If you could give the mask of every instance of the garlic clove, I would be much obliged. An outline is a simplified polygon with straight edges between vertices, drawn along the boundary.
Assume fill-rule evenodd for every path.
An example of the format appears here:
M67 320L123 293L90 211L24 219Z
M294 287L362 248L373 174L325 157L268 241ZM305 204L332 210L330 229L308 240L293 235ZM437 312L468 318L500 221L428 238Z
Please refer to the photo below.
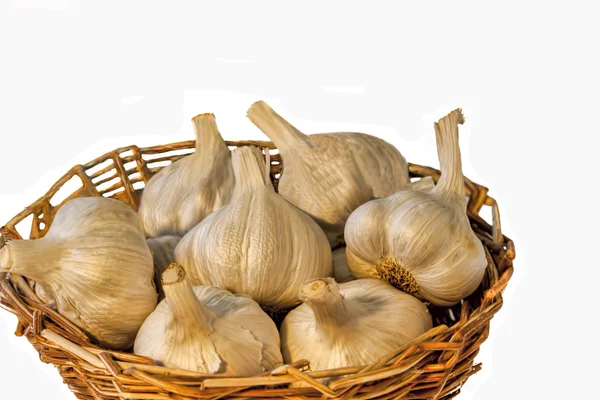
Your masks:
M358 278L379 278L387 281L402 290L441 306L453 305L472 293L479 285L483 277L487 263L482 243L473 232L466 214L466 203L458 140L458 125L465 121L459 108L434 124L441 172L438 183L432 188L427 182L414 184L388 197L368 202L354 211L348 220L345 229L348 264L353 275Z
M166 297L148 317L144 322L138 333L134 346L134 353L149 357L169 367L209 373L216 373L223 369L223 363L208 335L213 332L212 323L215 317L214 313L207 309L198 301L192 288L185 282L183 270L176 267L169 267L162 273L162 285Z
M266 166L261 152L257 147L245 146L233 151L233 162L236 184L230 203L213 213L183 237L175 250L176 261L186 267L192 284L214 286L236 293L246 293L261 305L288 308L298 303L297 290L306 279L332 275L332 255L326 236L318 225L307 215L275 193L272 185L265 172Z
M173 263L162 273L162 282L166 297L146 320L140 329L133 348L136 354L147 356L162 363L168 367L186 369L198 372L231 376L245 376L254 375L273 368L282 363L278 332L272 320L261 310L259 305L249 298L236 296L227 291L207 286L191 286L182 267Z
M217 128L214 114L200 114L192 119L196 137L196 145L195 152L162 169L148 181L143 191L139 209L139 218L148 237L155 237L170 235L182 236L213 211L228 203L235 185L231 163L231 155Z
M409 184L408 165L405 159L395 147L379 138L362 133L348 132L306 135L293 126L262 101L258 101L251 106L247 113L248 118L272 140L279 150L284 163L284 169L279 181L278 191L288 201L312 217L326 233L331 246L335 247L342 242L345 223L351 212L364 203L374 198L386 197Z
M129 206L116 200L99 197L84 197L70 200L59 209L46 235L42 239L12 241L0 250L0 269L35 280L42 288L48 298L55 303L56 310L85 332L101 346L113 349L126 349L132 345L139 327L156 305L157 297L153 284L152 257L140 227L137 215Z
M387 283L373 279L361 279L339 284L330 278L309 280L303 285L299 295L304 303L290 312L285 319L280 329L283 356L286 363L292 363L301 359L309 360L313 371L351 366L372 364L382 356L424 333L432 327L432 320L426 306L414 297L397 290Z

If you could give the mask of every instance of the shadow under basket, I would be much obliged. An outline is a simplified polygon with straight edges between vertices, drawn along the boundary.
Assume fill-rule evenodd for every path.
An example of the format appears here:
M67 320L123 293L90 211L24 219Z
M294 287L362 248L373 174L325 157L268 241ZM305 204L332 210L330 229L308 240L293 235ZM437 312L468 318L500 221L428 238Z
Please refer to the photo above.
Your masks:
M514 243L502 234L496 201L487 195L488 189L465 178L468 214L473 229L485 247L488 263L485 276L479 288L470 296L453 307L430 307L435 326L423 335L382 358L376 364L323 371L310 371L309 360L283 366L258 376L237 378L213 376L158 366L150 359L129 353L102 349L90 341L81 330L39 301L25 278L8 274L0 279L0 306L18 317L17 336L25 336L39 353L41 361L54 364L70 389L78 399L199 399L242 398L271 399L280 398L307 399L311 398L372 399L449 399L457 395L467 379L481 369L481 364L473 364L479 348L488 336L492 317L502 306L502 292L513 274ZM17 230L31 221L30 238L41 238L47 231L57 210L71 198L86 196L101 196L119 199L137 210L144 184L160 169L194 151L195 141L188 141L145 148L133 146L117 149L84 165L76 165L49 189L47 194L25 209L0 229L0 248L6 241L23 239ZM226 142L230 148L247 145L259 146L270 156L271 176L276 187L282 168L282 161L272 142L254 141ZM437 182L439 170L409 163L411 179L431 176ZM479 215L484 206L491 210L491 224ZM289 388L288 383L304 381L303 387Z

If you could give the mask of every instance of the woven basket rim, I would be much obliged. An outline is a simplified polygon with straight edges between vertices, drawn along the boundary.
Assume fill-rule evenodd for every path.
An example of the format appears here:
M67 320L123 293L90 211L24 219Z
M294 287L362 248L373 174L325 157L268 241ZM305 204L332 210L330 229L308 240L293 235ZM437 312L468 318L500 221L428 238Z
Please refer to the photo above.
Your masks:
M19 320L15 335L26 337L38 351L43 362L54 364L76 396L82 399L141 398L215 398L229 397L268 398L297 398L398 398L405 395L414 398L449 398L457 395L466 380L482 367L474 364L474 357L489 332L489 322L502 305L502 292L513 274L514 242L502 234L498 206L486 187L475 183L465 177L465 191L468 198L467 214L475 232L484 245L488 264L485 277L480 289L456 306L433 308L440 316L433 328L418 338L388 354L372 365L320 371L308 371L309 363L303 360L254 377L218 377L158 366L150 359L128 353L102 349L90 342L84 332L56 312L41 304L24 278L7 274L0 283L0 307L16 315ZM16 225L33 214L30 238L41 238L47 231L57 210L73 197L110 195L137 209L141 190L134 187L137 182L147 182L162 166L153 167L154 163L173 162L187 155L177 153L195 148L195 141L191 140L143 148L134 145L119 148L84 164L74 166L50 188L48 192L7 222L0 230L2 240L21 240ZM55 207L49 202L60 188L75 176L82 180L81 188ZM436 183L440 174L437 169L409 163L411 179L431 176ZM225 141L229 147L252 145L267 151L277 150L273 143L265 141ZM271 175L276 186L283 164L279 154L271 154ZM484 205L491 208L493 220L491 225L478 214ZM104 189L100 186L111 179L111 170L120 182ZM286 388L280 386L303 380L303 388ZM109 161L111 166L89 173L91 169ZM324 383L318 378L331 378L329 383Z

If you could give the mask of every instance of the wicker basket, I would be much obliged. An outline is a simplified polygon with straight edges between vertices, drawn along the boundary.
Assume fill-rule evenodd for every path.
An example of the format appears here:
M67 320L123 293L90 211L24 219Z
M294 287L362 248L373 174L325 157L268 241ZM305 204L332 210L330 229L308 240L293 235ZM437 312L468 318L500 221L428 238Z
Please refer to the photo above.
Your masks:
M157 366L150 359L129 353L105 350L90 342L81 330L39 301L24 278L9 275L0 281L0 306L18 317L17 336L25 336L39 353L42 362L54 364L73 393L80 399L181 399L254 398L266 399L281 398L306 399L312 398L373 399L448 399L457 395L462 384L472 375L481 369L481 364L473 365L480 346L487 338L492 317L503 306L501 293L512 275L515 252L513 242L501 233L498 209L495 200L487 195L487 189L466 179L466 193L469 198L468 214L474 230L486 249L488 265L484 280L476 292L453 307L430 307L435 327L410 343L387 355L372 365L311 372L308 361L301 361L255 377L235 378L222 378ZM69 199L84 196L114 197L137 209L144 184L161 168L193 151L195 141L177 143L146 148L131 146L115 150L84 165L77 165L52 186L48 193L18 214L0 230L3 240L22 240L15 226L32 215L30 238L41 238L47 231L57 210ZM275 185L282 169L281 159L272 143L256 141L226 142L230 147L255 145L271 153L271 174ZM431 176L437 181L440 172L431 168L410 164L411 178ZM491 207L493 223L489 224L478 215L483 206ZM287 384L299 380L306 382L306 387L288 388ZM64 190L74 184L80 187L65 197ZM64 200L57 204L55 197L62 187ZM326 386L316 379L336 377Z

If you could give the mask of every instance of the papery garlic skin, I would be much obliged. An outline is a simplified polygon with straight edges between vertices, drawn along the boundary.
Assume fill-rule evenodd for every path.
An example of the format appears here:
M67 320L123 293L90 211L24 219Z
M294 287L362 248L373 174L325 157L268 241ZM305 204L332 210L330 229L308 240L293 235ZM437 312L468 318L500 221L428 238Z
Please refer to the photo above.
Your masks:
M256 147L244 146L233 151L233 165L236 181L236 187L230 203L213 213L183 237L175 252L177 262L186 268L190 281L194 285L211 285L237 293L245 293L262 305L284 308L292 306L298 302L297 293L300 285L308 279L332 275L332 254L325 234L311 218L286 201L274 191L272 184L265 172L266 167L260 150Z
M182 236L213 211L228 203L235 185L231 161L231 152L221 137L213 114L200 114L192 119L196 135L196 145L195 152L162 169L148 181L143 191L138 213L147 237L155 237L167 235L175 235Z
M350 271L347 263L346 254L346 247L342 247L337 249L332 252L333 268L333 277L337 283L342 283L350 281L355 279Z
M159 296L159 301L165 298L161 283L161 275L171 263L175 262L175 248L181 239L182 237L171 235L170 235L147 239L147 243L152 253L154 265L154 280Z
M163 274L163 287L166 297L148 317L140 329L134 345L134 352L161 362L167 367L184 369L203 373L233 376L252 376L282 365L279 336L276 326L269 316L263 312L259 305L248 297L234 295L227 291L209 286L190 286L182 268L176 264L171 264Z
M464 123L461 110L455 110L435 124L441 174L438 184L430 189L427 184L408 188L385 198L371 201L356 209L348 220L345 231L348 264L353 275L359 278L383 278L402 290L441 306L451 306L474 292L482 280L487 263L483 245L472 230L466 212L466 203L458 140L458 124Z
M326 233L332 247L336 246L343 240L344 226L351 212L364 203L374 198L381 198L396 192L409 183L408 167L405 159L395 147L381 139L364 133L349 132L305 135L295 128L269 107L266 103L259 101L251 106L247 114L249 119L270 138L277 147L283 160L283 172L279 182L278 191L287 200L315 219Z
M30 281L30 287L32 287L37 297L45 304L52 308L56 308L56 303L51 290L44 287L40 282Z
M300 296L304 303L290 312L284 320L280 330L282 351L285 363L291 363L303 359L309 360L312 371L372 364L381 357L421 335L432 327L432 320L426 306L416 298L400 291L383 281L371 279L361 279L339 284L331 278L310 280L302 286Z
M49 289L44 288L42 284L31 279L29 279L27 283L41 302L46 305L53 309L55 308L55 301Z
M100 197L73 198L59 209L47 233L43 238L34 240L15 240L8 243L0 252L0 268L35 280L55 303L56 310L89 335L101 346L116 349L126 349L132 345L139 327L156 306L157 296L153 282L152 256L147 245L136 214L129 206L117 200Z

